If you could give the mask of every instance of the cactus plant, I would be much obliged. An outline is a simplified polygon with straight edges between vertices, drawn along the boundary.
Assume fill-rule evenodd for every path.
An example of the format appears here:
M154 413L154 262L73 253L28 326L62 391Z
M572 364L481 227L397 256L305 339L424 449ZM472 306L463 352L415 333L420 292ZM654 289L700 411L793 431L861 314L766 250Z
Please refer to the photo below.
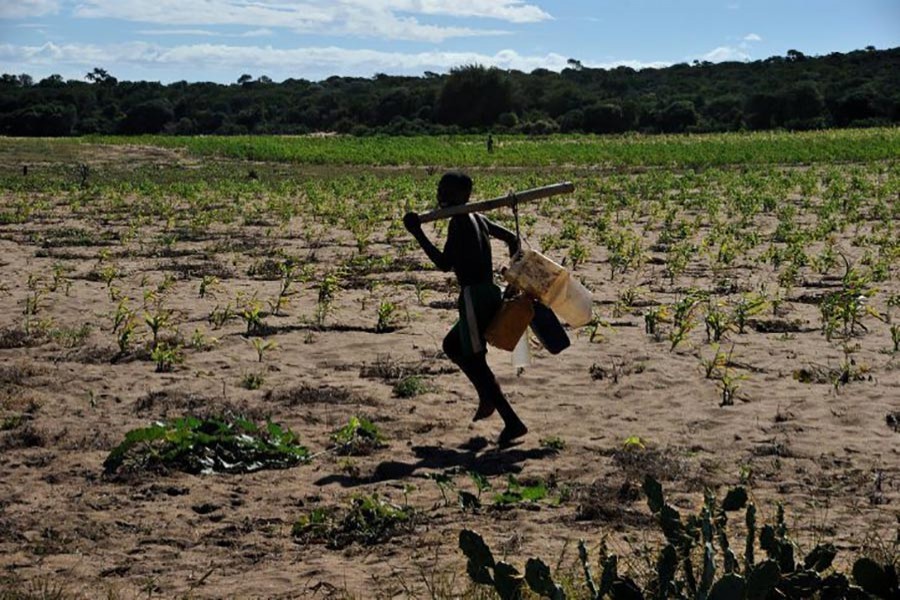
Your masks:
M823 576L832 566L836 553L835 547L828 543L818 545L804 557L802 564L795 562L795 547L789 536L783 508L779 506L774 524L763 525L758 534L759 544L767 558L757 563L754 558L757 539L756 506L748 501L748 491L740 486L728 491L720 504L712 494L707 494L700 512L683 519L678 511L667 503L661 484L648 475L643 485L649 507L663 532L666 542L657 559L655 579L644 590L632 579L618 573L618 556L604 554L599 585L593 578L584 541L579 542L578 551L590 600L641 600L645 598L688 600L767 600L771 598L817 598L827 600L875 598L885 600L900 600L897 574L894 565L880 565L867 558L856 560L852 575L859 587L852 585L846 576L837 572ZM502 599L521 597L523 582L540 597L558 600L565 600L564 590L553 580L549 567L539 559L532 558L526 563L524 579L512 565L495 562L484 540L475 533L464 530L460 535L460 547L469 559L467 568L472 581L493 587ZM744 509L747 534L743 570L731 548L725 531L729 513ZM698 547L702 548L702 561L698 580L693 571ZM718 575L717 552L722 554L724 574Z

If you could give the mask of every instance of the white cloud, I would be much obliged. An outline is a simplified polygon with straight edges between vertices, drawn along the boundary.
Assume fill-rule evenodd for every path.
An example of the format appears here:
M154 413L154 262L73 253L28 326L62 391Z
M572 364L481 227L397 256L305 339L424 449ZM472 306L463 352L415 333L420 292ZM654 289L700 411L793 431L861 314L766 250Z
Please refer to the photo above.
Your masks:
M273 31L267 28L261 28L233 34L201 29L152 29L138 30L137 33L141 35L160 36L174 35L179 36L210 37L219 37L242 38L263 37L275 35Z
M256 70L265 72L276 79L291 77L319 79L333 75L370 76L379 73L418 75L426 71L446 72L457 65L478 64L528 72L540 68L559 71L567 67L567 57L554 53L539 55L524 55L514 50L503 50L494 54L436 51L416 53L406 53L334 47L314 47L279 49L266 46L238 46L222 44L196 44L167 47L141 42L104 46L86 44L45 44L41 46L26 46L0 45L0 60L15 66L15 70L55 72L77 78L92 67L100 66L121 77L120 73L133 71L180 72L187 67L193 72L238 73ZM635 61L620 61L605 63L583 61L585 66L600 68L627 66L635 69L666 66L666 63L643 63Z
M762 41L762 37L755 33L750 33L745 36L744 36L743 40L747 42L758 42Z
M109 18L171 26L200 25L206 27L218 25L241 25L250 27L285 28L301 33L349 34L398 40L415 40L436 43L449 38L502 34L503 30L437 25L420 22L417 16L438 16L466 18L478 17L514 23L527 23L552 19L550 15L535 5L516 0L345 0L338 2L323 0L290 1L286 0L130 0L85 0L75 7L73 15L83 18Z
M749 54L742 49L729 46L722 46L714 49L699 57L700 60L712 62L742 61L746 61L751 58Z
M11 19L26 18L42 16L49 14L56 14L59 10L60 4L59 0L0 0L0 18L5 19Z
M360 2L360 4L375 4L380 5L389 10L395 10L407 12L417 12L428 15L440 15L458 17L472 17L491 18L516 23L526 23L543 21L553 18L539 7L516 0L424 0L415 1L388 0L379 2Z

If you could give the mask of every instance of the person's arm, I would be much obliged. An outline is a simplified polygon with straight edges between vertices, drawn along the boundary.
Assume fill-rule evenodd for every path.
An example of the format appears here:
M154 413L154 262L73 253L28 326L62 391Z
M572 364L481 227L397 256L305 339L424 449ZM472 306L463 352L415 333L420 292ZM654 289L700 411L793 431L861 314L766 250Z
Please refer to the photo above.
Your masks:
M449 228L447 241L443 251L439 250L427 237L424 233L417 213L410 212L404 216L403 221L406 228L414 237L428 257L434 263L436 267L442 271L450 271L453 266L453 257L455 241L453 222Z
M515 233L508 229L491 221L491 220L485 217L484 219L487 225L489 234L494 237L506 243L509 249L510 256L513 256L519 249L519 244L518 239Z

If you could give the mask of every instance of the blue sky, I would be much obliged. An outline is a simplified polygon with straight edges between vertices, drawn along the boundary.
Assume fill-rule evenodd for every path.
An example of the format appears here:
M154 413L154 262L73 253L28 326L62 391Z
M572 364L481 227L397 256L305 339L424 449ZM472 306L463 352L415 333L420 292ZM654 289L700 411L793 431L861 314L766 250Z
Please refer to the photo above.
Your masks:
M377 73L420 75L425 71L444 72L457 65L475 63L529 71L538 67L559 70L573 57L587 66L610 67L626 65L636 68L694 61L755 60L796 50L811 55L859 49L872 45L878 48L900 47L900 0L580 0L568 2L529 0L0 0L0 73L29 73L37 79L56 73L66 78L81 78L94 67L102 67L120 79L234 82L242 73L282 80L290 77L317 80L333 75L371 76Z

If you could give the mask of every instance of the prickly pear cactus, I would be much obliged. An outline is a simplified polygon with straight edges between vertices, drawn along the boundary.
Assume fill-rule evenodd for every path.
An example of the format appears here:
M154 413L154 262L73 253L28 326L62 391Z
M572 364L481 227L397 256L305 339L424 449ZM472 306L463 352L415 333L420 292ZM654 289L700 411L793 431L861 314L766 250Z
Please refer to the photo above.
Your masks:
M895 600L900 599L900 585L898 585L898 575L893 565L887 564L883 566L868 558L863 557L857 560L854 564L852 572L853 578L858 585L866 592L877 598L885 600Z
M553 600L566 600L566 595L560 586L553 581L549 568L541 559L531 558L526 562L525 573L525 580L528 584L531 590L543 597Z

